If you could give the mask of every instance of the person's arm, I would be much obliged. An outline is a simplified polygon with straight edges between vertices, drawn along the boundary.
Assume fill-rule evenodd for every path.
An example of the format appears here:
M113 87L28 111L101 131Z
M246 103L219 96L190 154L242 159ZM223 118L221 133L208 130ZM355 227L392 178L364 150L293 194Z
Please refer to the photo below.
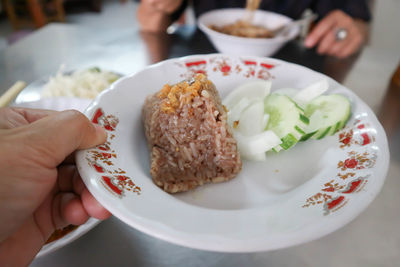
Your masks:
M137 12L137 16L141 31L152 32L165 32L169 25L179 18L179 17L183 12L187 5L187 1L183 0L142 0L138 8Z

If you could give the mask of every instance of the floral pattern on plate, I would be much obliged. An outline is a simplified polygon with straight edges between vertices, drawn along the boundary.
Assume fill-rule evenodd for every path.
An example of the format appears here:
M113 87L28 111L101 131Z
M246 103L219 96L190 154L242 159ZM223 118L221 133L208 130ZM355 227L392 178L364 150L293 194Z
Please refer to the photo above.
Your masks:
M229 76L233 74L238 74L242 75L246 78L256 78L266 80L273 79L274 77L270 71L270 70L278 66L276 64L271 62L266 59L261 60L249 59L244 58L239 61L233 61L230 57L218 56L207 59L200 58L184 62L176 62L177 65L185 70L180 76L185 79L189 79L198 73L206 74L207 76L207 71L212 71L212 72L221 74L223 76Z
M339 148L345 150L347 157L337 163L337 167L338 171L337 175L325 183L321 189L321 191L306 199L306 203L301 207L305 208L317 205L322 205L324 215L328 215L338 210L343 207L349 202L350 198L344 195L360 192L367 183L371 175L369 172L362 172L363 170L373 168L377 159L377 155L373 148L375 140L375 136L368 123L364 122L360 119L356 119L352 125L344 128L337 134L339 139ZM342 182L349 179L353 179L348 182ZM360 151L353 150L361 147Z
M141 195L141 188L135 184L131 178L127 176L125 171L118 167L114 166L113 159L117 158L117 154L112 148L112 142L115 137L114 132L118 126L119 120L115 115L106 115L102 109L98 108L95 112L92 118L92 122L101 125L104 129L108 131L108 136L107 140L104 144L96 146L95 148L86 151L86 159L89 166L96 170L96 172L100 174L99 178L103 186L114 195L121 198L125 196L125 192L128 191Z

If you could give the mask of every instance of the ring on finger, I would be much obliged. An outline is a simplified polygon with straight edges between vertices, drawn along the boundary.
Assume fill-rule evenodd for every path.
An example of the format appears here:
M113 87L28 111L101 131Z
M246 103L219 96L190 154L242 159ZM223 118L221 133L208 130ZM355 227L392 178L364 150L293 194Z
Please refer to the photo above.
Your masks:
M344 28L338 28L336 31L335 36L335 40L338 41L342 41L346 39L348 35L348 30Z

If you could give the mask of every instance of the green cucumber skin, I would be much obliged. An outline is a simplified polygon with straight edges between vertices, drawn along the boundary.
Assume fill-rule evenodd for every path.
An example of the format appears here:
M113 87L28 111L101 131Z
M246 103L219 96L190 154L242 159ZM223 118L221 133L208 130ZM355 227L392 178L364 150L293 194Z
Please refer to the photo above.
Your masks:
M307 125L308 125L310 121L309 122L309 118L302 114L298 115L300 116L300 120Z
M327 128L318 130L317 134L315 135L315 139L318 139L319 140L325 137L330 131L332 127L330 126L328 127Z
M341 125L339 130L340 130L345 127L347 123L350 119L352 117L351 106L349 109L349 113L348 117L344 120L341 122L343 122L342 125Z
M298 126L296 124L294 127L296 131L303 135L304 136L306 134L304 130Z
M337 99L333 101L338 101L337 98L338 96L343 98L343 101L347 101L346 107L344 111L344 113L348 116L346 116L335 122L331 124L319 129L315 134L311 136L314 139L321 139L329 135L329 136L333 135L344 127L347 123L351 116L351 104L348 98L342 95L338 95L332 94L334 95L323 96L326 100L328 96L335 97ZM317 103L310 103L310 107L309 109L305 108L305 113L309 116L311 116L315 110L317 110L319 106L320 105L318 100L317 99ZM300 139L302 140L306 140L311 137L307 136L305 136ZM337 102L338 103L341 101Z
M299 109L302 113L304 113L304 109L299 106L296 102L289 97L288 97L294 104L298 110Z
M283 149L287 150L294 146L302 137L305 133L305 129L309 122L309 120L304 114L304 110L295 102L289 97L285 95L271 94L265 100L265 104L264 111L270 115L270 121L273 115L270 112L274 110L275 108L279 110L283 106L287 105L288 109L289 109L298 114L296 118L292 117L292 121L287 128L277 135L281 138L282 144L272 149L274 152L278 152ZM265 130L274 130L274 129L269 122Z
M279 145L273 148L272 149L273 152L278 153L280 153L278 152L282 150L282 147Z
M306 141L310 138L315 134L318 132L316 131L303 135L301 139L299 140L302 141Z
M334 126L333 128L332 126L332 130L329 134L329 135L333 135L342 128L341 125L342 125L342 121L338 121Z
M298 140L294 135L290 134L289 134L282 138L281 137L282 144L280 146L285 150L287 150L295 145L298 141Z

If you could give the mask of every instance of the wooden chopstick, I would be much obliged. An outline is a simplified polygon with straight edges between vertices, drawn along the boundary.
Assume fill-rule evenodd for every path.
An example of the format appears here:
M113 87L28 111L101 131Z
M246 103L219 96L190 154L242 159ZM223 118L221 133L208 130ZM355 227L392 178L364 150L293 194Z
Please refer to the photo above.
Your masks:
M25 88L27 84L25 82L21 81L18 81L1 96L0 97L0 107L6 107L9 103L13 101L18 94Z

